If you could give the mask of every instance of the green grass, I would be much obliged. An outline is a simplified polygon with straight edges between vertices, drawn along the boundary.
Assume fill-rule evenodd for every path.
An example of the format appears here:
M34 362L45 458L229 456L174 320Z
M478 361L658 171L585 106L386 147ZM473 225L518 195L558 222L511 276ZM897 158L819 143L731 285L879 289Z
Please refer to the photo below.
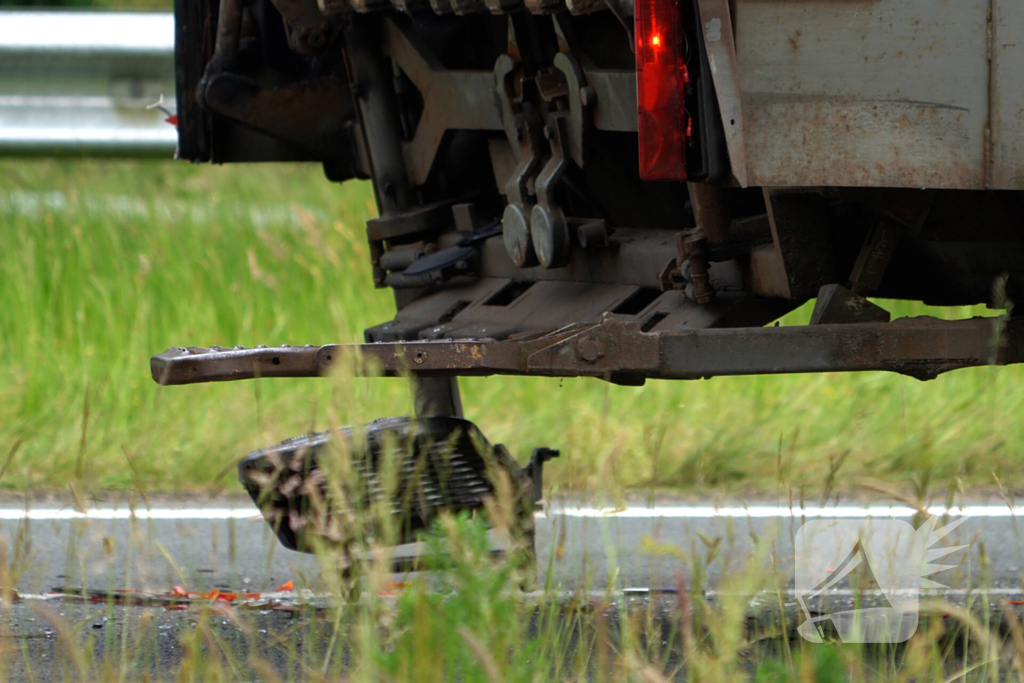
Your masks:
M84 488L209 489L234 482L217 478L239 457L257 446L327 425L330 413L346 423L411 412L409 393L403 380L279 380L159 389L148 377L148 357L172 345L359 342L362 329L394 315L390 292L372 288L363 223L374 211L368 184L328 184L316 166L199 167L176 163L4 161L0 167L0 485L14 490L63 488L71 481ZM692 382L651 382L643 388L616 387L597 381L530 378L476 378L462 381L467 414L493 442L505 442L522 461L538 444L561 448L564 456L547 470L555 491L668 487L698 494L794 491L879 479L907 491L996 488L995 474L1007 489L1021 489L1024 386L1020 368L957 371L930 383L883 374L726 378ZM922 306L895 304L900 316L922 311ZM944 312L959 317L986 312L967 309ZM783 323L807 318L806 306Z

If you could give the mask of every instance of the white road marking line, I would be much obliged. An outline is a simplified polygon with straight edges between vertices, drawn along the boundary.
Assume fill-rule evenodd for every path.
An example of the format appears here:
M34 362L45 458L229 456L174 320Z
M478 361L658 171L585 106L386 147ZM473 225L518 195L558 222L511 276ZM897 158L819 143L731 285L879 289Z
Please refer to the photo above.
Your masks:
M820 518L831 519L873 517L885 518L898 517L912 517L916 511L906 506L882 506L862 507L848 506L792 508L774 506L724 507L700 506L667 506L663 507L633 507L620 510L589 507L558 507L546 512L536 513L538 518L562 516L585 518L614 519L675 519L754 518L759 519ZM133 511L127 508L92 508L82 511L66 508L0 508L0 521L59 521L84 519L102 521L127 520L133 518L141 520L200 520L259 519L261 515L253 508L199 507L181 508L137 508ZM928 508L929 514L973 517L978 518L1004 518L1024 516L1024 507L1011 508L1005 505L966 505L961 507L932 506Z
M900 506L885 507L881 506L863 507L850 506L793 508L774 506L725 507L697 506L650 507L633 507L620 510L585 507L558 507L541 516L561 516L591 518L709 519L714 518L818 518L831 519L873 517L889 518L914 516L917 512L910 507ZM930 515L940 515L999 518L1024 516L1024 507L1011 508L1005 505L966 505L962 507L932 506L926 509Z
M253 508L138 508L133 511L129 509L93 508L82 511L67 508L9 509L0 509L0 521L19 521L23 520L40 521L57 521L87 519L100 521L137 519L142 520L200 520L259 519L261 515Z
M910 588L893 588L892 591L898 594L917 595L923 599L932 598L936 596L959 597L1006 596L1016 597L1024 594L1024 590L1018 588L1000 587L948 588L938 589ZM821 597L830 598L856 598L885 596L884 592L879 590L831 589L821 595L814 598L817 602ZM759 593L747 593L709 589L703 591L703 597L710 598L725 596L749 596L756 599L778 595L773 591L763 591ZM627 595L662 594L675 594L679 591L674 587L657 588L645 587L627 587L620 590ZM806 591L798 591L791 588L786 588L779 591L784 595L795 598L804 595Z

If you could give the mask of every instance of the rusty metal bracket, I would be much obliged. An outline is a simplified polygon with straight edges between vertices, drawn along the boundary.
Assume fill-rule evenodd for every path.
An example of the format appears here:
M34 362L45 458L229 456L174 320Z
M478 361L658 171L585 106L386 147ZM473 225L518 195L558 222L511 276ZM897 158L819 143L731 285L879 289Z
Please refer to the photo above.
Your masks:
M551 333L507 340L454 340L267 348L174 348L151 358L151 375L159 384L170 385L267 377L309 377L326 375L345 357L361 359L354 372L362 376L476 376L499 375L585 376L632 384L648 379L695 379L715 376L817 372L889 371L925 380L959 368L1020 363L1024 357L1024 319L988 318L948 321L925 317L901 319L890 323L877 322L785 327L707 329L689 332L643 332L640 322L624 322L609 314L599 323L573 325Z
M439 229L451 225L453 205L474 199L474 195L461 195L428 204L416 206L406 211L396 212L367 221L367 233L369 241L391 240L409 237L421 233Z
M240 122L260 131L298 145L315 158L319 158L345 147L342 143L347 135L346 125L355 121L356 115L349 84L339 77L327 77L300 82L277 88L264 88L246 77L224 72L211 75L203 81L203 103L208 110Z
M530 220L533 203L530 191L535 177L540 171L544 161L541 134L543 123L540 113L534 106L517 95L516 81L520 74L520 65L505 53L499 57L495 65L495 96L500 105L504 130L518 162L511 176L505 180L505 189L508 202L502 217L504 243L510 259L519 269L537 265L537 259L530 231Z
M873 208L879 214L879 218L870 228L849 278L852 290L860 294L866 294L879 290L892 258L905 235L917 236L930 212L936 193L929 191L899 189L887 192L874 204Z
M293 50L306 55L320 54L332 44L339 34L339 23L323 14L316 0L270 0L275 8L281 13L287 28L289 44Z
M503 129L500 110L494 98L494 72L479 70L447 70L406 24L389 18L386 22L385 54L399 66L423 97L424 108L412 140L402 144L406 163L413 185L421 185L426 181L445 133L449 130L488 130L499 131Z
M586 149L587 137L591 117L586 116L596 102L595 90L586 84L586 78L577 60L571 53L559 52L553 59L554 67L562 74L567 86L567 97L570 121L567 127L567 134L563 142L566 149L565 153L581 168L585 165L584 153Z
M810 320L810 325L823 324L842 324L872 322L889 322L892 316L889 312L856 293L837 284L831 284L822 287L819 291Z
M532 208L530 218L530 232L535 253L541 265L549 269L563 266L568 263L571 251L571 239L565 215L555 198L555 190L570 163L566 156L566 144L568 137L567 112L556 112L548 115L548 123L543 130L549 139L550 147L550 157L535 181L537 203Z

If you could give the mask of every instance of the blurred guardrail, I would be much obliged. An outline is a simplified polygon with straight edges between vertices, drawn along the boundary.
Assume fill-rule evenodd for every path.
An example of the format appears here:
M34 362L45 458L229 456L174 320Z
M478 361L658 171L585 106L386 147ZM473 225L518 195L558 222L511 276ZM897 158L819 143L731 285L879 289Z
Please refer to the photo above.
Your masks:
M163 95L167 108L174 112L174 21L171 13L90 11L86 10L0 10L0 156L172 156L176 146L176 131L160 110L146 109Z

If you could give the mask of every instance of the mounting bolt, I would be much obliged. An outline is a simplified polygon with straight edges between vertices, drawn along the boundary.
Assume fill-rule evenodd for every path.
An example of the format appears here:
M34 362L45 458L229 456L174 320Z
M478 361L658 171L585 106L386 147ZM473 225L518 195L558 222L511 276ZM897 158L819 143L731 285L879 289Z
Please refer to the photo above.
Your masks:
M580 89L579 93L580 101L584 107L589 107L596 103L596 92L592 86L585 86Z
M578 355L584 361L593 364L605 356L603 346L600 340L591 338L581 339L578 345Z
M303 32L302 39L306 46L312 50L317 51L323 49L327 43L327 38L326 33L322 27L313 27Z
M552 127L546 124L543 129L544 138L550 140L554 135L554 131Z

